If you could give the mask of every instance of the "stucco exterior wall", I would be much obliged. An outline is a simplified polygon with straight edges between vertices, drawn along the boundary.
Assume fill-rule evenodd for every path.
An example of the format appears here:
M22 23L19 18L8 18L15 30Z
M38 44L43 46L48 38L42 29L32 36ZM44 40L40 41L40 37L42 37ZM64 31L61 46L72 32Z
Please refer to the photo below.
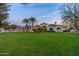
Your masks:
M47 31L50 31L50 28L52 28L52 31L59 32L63 32L63 27L61 26L48 26L47 29ZM61 29L56 29L59 28Z

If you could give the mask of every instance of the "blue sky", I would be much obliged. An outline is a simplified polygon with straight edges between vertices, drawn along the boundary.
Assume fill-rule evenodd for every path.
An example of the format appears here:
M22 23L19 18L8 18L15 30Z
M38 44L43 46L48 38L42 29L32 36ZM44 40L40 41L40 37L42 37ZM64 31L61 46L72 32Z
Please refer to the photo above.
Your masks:
M55 23L53 22L57 21L59 25L61 22L61 18L60 17L61 15L59 9L62 4L46 3L39 3L35 4L37 3L33 3L25 5L23 5L18 3L16 4L11 4L10 10L11 9L9 12L9 17L8 21L10 21L12 23L19 25L25 25L22 23L22 19L32 17L36 17L38 22L40 23L44 22L49 23Z

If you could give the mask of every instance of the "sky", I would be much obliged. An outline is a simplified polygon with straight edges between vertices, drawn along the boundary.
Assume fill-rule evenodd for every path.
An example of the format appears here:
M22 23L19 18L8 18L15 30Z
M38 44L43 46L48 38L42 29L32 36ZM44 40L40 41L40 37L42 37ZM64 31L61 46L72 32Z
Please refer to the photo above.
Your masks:
M45 22L45 23L54 24L54 22L57 22L57 24L61 24L62 21L61 18L60 8L62 4L58 3L57 4L55 3L30 3L26 5L23 5L19 3L15 4L9 4L11 5L9 13L9 17L8 21L12 23L12 24L16 24L21 26L26 24L22 23L22 21L24 18L35 17L37 20L39 24Z

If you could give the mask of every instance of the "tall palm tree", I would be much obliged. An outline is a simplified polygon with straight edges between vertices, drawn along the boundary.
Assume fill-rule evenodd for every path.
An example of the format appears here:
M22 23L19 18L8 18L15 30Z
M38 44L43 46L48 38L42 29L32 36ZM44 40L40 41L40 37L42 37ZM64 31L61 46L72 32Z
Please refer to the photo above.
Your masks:
M36 20L36 18L32 17L29 18L29 19L32 23L32 31L33 29L34 23Z
M25 18L24 20L23 18L23 23L27 24L25 26L25 30L26 28L28 31L28 27L29 19Z

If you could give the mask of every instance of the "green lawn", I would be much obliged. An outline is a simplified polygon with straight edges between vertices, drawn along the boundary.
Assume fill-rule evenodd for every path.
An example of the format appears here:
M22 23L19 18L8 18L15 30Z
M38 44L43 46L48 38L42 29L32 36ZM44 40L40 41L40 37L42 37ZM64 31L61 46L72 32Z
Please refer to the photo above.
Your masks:
M79 38L77 33L51 33L53 32L47 33L30 33L22 32L19 32L15 33L0 33L0 55L20 55L18 56L22 55L26 56L25 55L29 56L27 55L33 56L31 55L36 56L41 56L39 55L44 56L51 56L52 55L57 56L58 54L58 56L62 55L60 56L65 55L67 55L72 56L70 55L76 56L74 55L79 55Z

